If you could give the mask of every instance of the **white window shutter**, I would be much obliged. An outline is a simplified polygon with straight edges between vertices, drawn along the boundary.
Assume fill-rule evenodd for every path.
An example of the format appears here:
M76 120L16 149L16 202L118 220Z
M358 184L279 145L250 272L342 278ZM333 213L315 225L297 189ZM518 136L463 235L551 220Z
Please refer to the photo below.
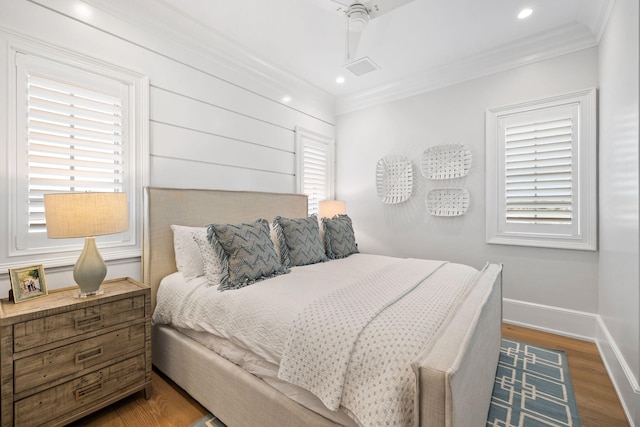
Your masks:
M318 214L319 201L333 198L333 190L334 174L333 169L334 143L332 138L298 127L296 130L296 148L297 166L296 170L297 178L297 192L308 195L308 211L309 215Z
M486 233L487 243L587 250L597 250L596 184L596 97L595 88L582 91L488 110L486 117Z
M84 88L43 75L27 73L28 191L29 232L45 232L43 194L49 192L83 192L87 191L122 192L124 179L123 112L122 98L88 88Z
M573 220L573 184L572 175L573 157L572 148L573 144L572 117L564 117L559 119L521 125L508 126L505 130L505 187L506 221L514 223L546 224L571 224Z
M10 111L8 160L9 193L7 210L9 214L8 233L12 238L0 255L0 267L35 262L53 266L65 266L74 264L83 245L83 239L47 239L43 195L54 192L126 192L129 204L129 231L98 237L102 255L106 260L136 257L142 252L139 234L142 224L142 188L148 183L148 140L149 118L148 106L149 82L147 77L82 55L29 40L14 38L9 46L12 62L7 78Z

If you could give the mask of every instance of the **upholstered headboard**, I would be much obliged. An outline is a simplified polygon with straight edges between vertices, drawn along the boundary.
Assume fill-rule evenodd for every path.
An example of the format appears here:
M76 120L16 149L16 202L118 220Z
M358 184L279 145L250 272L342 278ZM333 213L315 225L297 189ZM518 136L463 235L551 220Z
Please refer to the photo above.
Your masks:
M260 218L271 220L278 215L285 217L295 218L307 216L307 196L299 194L273 193L242 191L186 189L178 189L147 187L145 191L145 215L142 274L143 282L152 288L152 305L155 309L157 289L162 278L176 271L175 258L171 225L205 226L211 223L237 223L251 221Z

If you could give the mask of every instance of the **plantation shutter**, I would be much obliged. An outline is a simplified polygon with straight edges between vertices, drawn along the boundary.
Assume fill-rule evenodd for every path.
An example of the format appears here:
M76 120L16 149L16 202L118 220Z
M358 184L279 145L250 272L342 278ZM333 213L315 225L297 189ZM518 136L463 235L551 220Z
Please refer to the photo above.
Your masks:
M309 214L318 214L319 201L327 198L328 190L327 180L328 178L328 152L327 147L320 144L314 144L306 143L303 149L303 193L308 196L308 208Z
M308 215L318 214L319 201L332 198L333 194L333 140L329 137L297 127L296 132L297 180L298 192L308 196Z
M592 88L584 90L487 110L486 121L486 234L487 243L584 250L595 250L597 241L596 168L596 90Z
M505 209L506 221L512 223L547 224L570 224L574 221L573 212L573 150L574 138L572 117L569 115L544 121L514 125L505 127Z
M28 171L28 225L30 233L45 231L43 194L47 192L83 192L87 191L114 192L124 192L123 101L119 92L108 92L78 85L39 73L27 72L27 149Z
M6 212L8 216L7 226L6 252L0 254L0 267L26 263L45 263L49 266L67 266L75 264L85 239L51 239L47 237L44 210L44 194L71 192L121 192L127 194L129 209L129 227L128 231L96 237L104 260L131 258L141 256L140 236L142 200L142 189L148 181L148 139L149 125L148 102L149 79L142 74L77 53L17 38L8 45L7 102L8 113L7 182Z

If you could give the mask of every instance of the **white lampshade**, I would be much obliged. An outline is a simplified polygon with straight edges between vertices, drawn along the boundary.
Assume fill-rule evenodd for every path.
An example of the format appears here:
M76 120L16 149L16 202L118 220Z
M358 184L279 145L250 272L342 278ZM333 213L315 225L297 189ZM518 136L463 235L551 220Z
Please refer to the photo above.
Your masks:
M67 193L45 194L44 199L47 234L48 238L70 238L96 236L127 231L129 218L127 197L126 193L87 193Z
M341 200L323 200L319 202L319 218L331 218L337 215L342 214L346 214L346 205L345 201Z
M99 287L106 276L107 268L97 248L95 241L95 236L123 232L127 230L129 225L128 203L126 193L101 193L61 193L44 195L45 217L48 238L70 238L85 237L85 244L83 250L74 267L73 273L74 279L80 288L80 298L101 293Z

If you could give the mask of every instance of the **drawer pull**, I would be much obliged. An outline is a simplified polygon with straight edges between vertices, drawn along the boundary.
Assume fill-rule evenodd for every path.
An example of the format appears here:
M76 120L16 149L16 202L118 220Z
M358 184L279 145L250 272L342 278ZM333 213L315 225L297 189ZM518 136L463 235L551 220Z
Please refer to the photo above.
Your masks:
M82 352L76 354L75 357L75 363L77 364L83 362L102 356L104 352L103 351L103 347L101 346L99 347Z
M101 323L103 320L103 315L101 314L99 315L89 316L87 317L75 319L75 329L80 329L95 325Z
M87 396L93 393L95 393L102 390L104 386L104 382L102 380L101 382L94 384L88 386L77 390L75 392L75 397L76 401L78 401Z

